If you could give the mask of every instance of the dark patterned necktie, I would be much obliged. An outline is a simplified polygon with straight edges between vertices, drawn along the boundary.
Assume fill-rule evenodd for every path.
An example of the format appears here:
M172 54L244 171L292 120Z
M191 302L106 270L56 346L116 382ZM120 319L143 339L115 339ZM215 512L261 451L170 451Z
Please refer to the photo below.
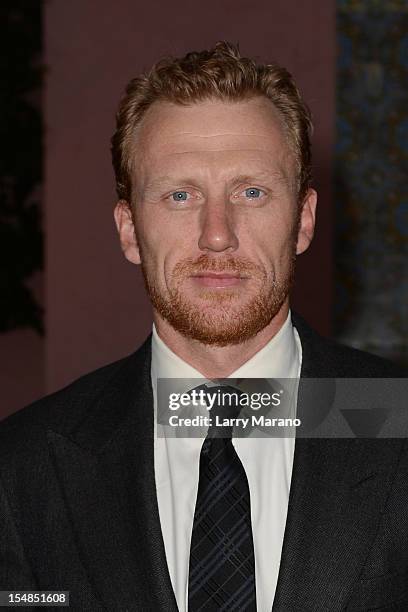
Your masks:
M250 495L246 473L232 443L232 427L216 427L215 422L216 414L221 418L238 416L239 408L236 402L229 406L227 401L223 401L226 395L239 394L239 390L226 386L205 388L209 394L215 393L220 400L214 404L210 414L212 422L201 450L199 481L191 542L189 576L189 612L241 611L256 612L255 570L254 551L250 511Z

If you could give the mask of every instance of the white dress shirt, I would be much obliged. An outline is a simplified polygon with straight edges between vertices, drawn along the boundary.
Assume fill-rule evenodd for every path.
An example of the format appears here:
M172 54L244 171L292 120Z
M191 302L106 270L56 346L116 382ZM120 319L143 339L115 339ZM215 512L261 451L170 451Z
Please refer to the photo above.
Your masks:
M257 611L262 612L271 612L278 576L287 512L295 441L294 437L276 438L264 437L233 438L234 447L245 469L249 486L251 502L251 518L254 544ZM154 453L156 486L160 519L168 568L178 607L181 612L187 612L190 544L199 477L199 459L203 438L158 437L155 417L155 444ZM289 311L288 318L277 334L253 357L231 374L229 378L299 378L302 356L301 344L297 331L292 325ZM155 411L157 415L157 378L205 378L202 374L178 357L161 339L153 325L151 374Z

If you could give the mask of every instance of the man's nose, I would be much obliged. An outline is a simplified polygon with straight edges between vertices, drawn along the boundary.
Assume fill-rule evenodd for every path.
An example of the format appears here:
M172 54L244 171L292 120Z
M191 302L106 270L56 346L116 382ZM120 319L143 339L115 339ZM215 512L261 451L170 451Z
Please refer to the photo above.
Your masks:
M234 226L231 204L226 202L209 202L202 212L200 232L200 236L198 244L200 250L218 252L229 250L235 251L238 247L239 243Z

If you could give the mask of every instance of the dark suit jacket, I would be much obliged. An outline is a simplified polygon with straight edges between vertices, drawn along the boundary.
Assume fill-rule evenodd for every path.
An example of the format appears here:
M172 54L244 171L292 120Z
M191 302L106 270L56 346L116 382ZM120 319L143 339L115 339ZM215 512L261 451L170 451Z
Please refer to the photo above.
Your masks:
M169 612L177 610L168 572L159 519L154 475L152 391L150 381L151 343L149 338L138 351L123 359L84 376L66 388L35 403L4 420L0 426L0 590L69 590L73 610L147 610ZM287 523L278 582L273 609L279 611L408 610L408 453L404 439L296 439ZM391 377L403 375L391 362L323 340L295 315L294 323L299 332L303 349L302 377Z

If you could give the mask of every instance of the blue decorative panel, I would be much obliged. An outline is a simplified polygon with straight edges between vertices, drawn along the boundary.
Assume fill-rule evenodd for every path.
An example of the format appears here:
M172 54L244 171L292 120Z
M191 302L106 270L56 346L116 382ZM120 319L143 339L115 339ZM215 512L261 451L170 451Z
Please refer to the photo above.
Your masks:
M336 274L335 327L338 339L354 346L403 362L408 362L408 1L367 0L363 1L337 0L338 61L337 66L337 131L336 154L336 231L335 264Z

